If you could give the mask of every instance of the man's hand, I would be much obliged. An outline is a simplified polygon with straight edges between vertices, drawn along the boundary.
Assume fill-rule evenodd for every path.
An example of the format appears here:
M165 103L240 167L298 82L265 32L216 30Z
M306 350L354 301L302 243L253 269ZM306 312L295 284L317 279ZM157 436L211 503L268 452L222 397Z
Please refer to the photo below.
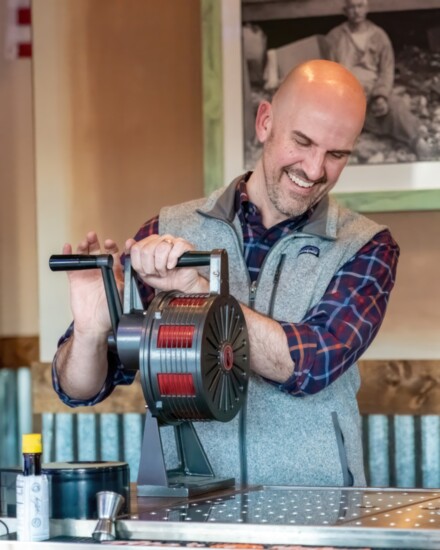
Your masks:
M209 291L209 284L207 280L200 276L196 268L176 268L177 261L184 252L194 250L194 246L183 239L174 237L170 235L152 235L138 242L131 239L126 242L126 249L130 254L132 267L146 284L156 289L165 291L172 290L178 290L185 293L201 293Z
M111 324L101 271L100 269L69 271L70 295L71 307L74 320L74 331L72 337L68 338L58 349L55 359L55 367L57 372L60 388L72 398L83 400L91 399L102 389L108 372L107 355L107 347L108 334L111 329ZM84 239L77 245L76 253L85 255L112 254L114 261L113 268L118 289L122 293L123 283L122 270L116 243L111 240L106 240L102 249L95 232L89 232ZM63 248L63 254L72 254L72 245L65 244Z
M87 336L102 336L107 335L111 328L111 324L101 271L97 269L88 270L68 271L70 287L70 300L75 326L75 333ZM118 289L122 292L123 282L122 269L120 263L117 244L112 240L105 240L102 248L95 232L89 232L83 241L78 244L76 250L77 254L93 255L102 254L112 254L114 259L114 271ZM72 254L72 245L65 244L63 248L63 254Z
M374 117L378 117L385 116L388 112L389 108L387 99L382 96L381 96L374 98L371 102L370 109Z

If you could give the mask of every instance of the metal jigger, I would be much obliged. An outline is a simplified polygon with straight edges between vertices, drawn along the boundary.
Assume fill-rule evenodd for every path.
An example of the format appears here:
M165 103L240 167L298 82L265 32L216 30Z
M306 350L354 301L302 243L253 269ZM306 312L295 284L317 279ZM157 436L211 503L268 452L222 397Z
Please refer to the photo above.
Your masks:
M115 520L125 500L123 496L115 492L107 491L102 491L97 493L97 498L98 522L92 535L93 539L97 541L105 541L116 539Z

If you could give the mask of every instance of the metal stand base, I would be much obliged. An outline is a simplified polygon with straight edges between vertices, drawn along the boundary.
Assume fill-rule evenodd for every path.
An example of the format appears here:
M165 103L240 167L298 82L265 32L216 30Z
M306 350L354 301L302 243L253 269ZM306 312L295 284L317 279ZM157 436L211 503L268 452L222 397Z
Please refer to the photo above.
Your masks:
M166 471L159 428L157 420L147 410L137 484L137 495L141 497L171 497L182 498L194 496L213 491L235 487L235 478L216 478L196 432L191 422L183 422L175 427L177 451L180 464L178 469Z
M137 485L137 497L170 497L187 498L214 491L217 491L233 487L235 486L235 478L224 479L212 477L200 476L176 475L168 475L168 486L150 485Z

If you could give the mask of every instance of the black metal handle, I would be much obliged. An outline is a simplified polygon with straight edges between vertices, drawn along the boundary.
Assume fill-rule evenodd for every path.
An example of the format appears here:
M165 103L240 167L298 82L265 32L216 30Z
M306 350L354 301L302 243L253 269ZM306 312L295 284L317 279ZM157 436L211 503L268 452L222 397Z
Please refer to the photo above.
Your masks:
M69 255L52 255L49 260L49 266L52 271L68 271L94 269L101 269L110 314L114 337L116 340L117 330L123 311L121 302L113 271L113 256L109 254L93 255ZM228 294L228 269L227 254L223 249L209 251L188 251L181 255L177 263L177 267L187 267L210 266L210 294Z
M101 255L52 255L49 260L49 266L52 271L62 271L77 270L92 269L104 267L113 267L113 256L103 254ZM177 267L187 267L210 266L212 251L189 251L182 254L177 263Z
M210 294L213 295L221 294L225 295L229 294L228 274L228 257L226 251L223 249L215 249L210 251L188 251L181 255L176 265L178 267L193 267L210 266L210 272L209 281L210 283Z
M49 266L52 271L65 271L91 269L106 267L111 268L113 265L113 259L112 255L105 254L101 255L52 255L49 260Z
M176 265L178 267L187 267L208 266L210 265L212 252L210 251L189 251L184 253L180 256Z

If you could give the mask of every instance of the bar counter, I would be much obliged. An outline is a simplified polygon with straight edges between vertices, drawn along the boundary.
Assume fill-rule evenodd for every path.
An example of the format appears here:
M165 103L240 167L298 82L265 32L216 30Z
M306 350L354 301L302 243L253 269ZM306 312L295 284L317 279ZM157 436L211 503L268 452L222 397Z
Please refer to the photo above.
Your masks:
M214 493L191 499L137 498L134 486L132 492L130 517L119 518L116 523L117 540L100 544L103 549L121 545L128 549L143 546L167 548L177 546L231 548L253 548L305 546L310 547L431 549L440 548L440 490L356 488L310 488L257 486ZM51 540L39 543L25 543L14 540L15 518L0 518L8 527L11 535L0 537L0 550L24 548L49 548L56 550L75 544L78 549L97 547L91 536L97 520L51 520ZM4 525L0 524L0 535L5 531Z

